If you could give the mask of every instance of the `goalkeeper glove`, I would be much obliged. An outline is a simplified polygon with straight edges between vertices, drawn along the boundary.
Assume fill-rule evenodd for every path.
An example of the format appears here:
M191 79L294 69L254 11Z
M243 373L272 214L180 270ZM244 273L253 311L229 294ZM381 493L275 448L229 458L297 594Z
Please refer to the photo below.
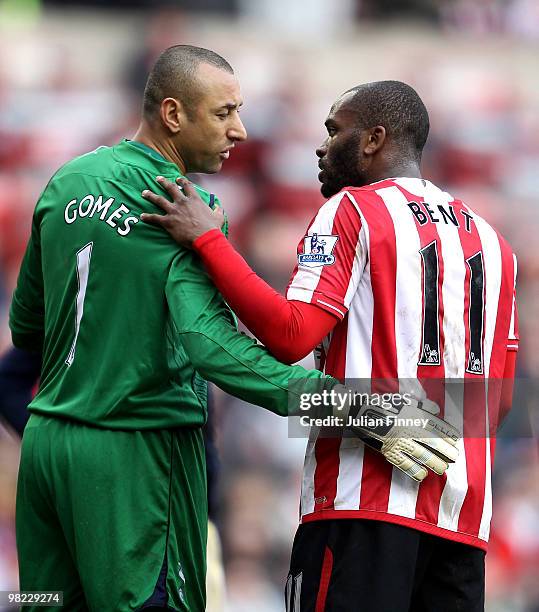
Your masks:
M403 406L392 405L391 412L381 406L360 405L358 410L353 404L349 412L349 418L355 413L350 429L369 446L380 452L390 463L416 481L421 482L428 475L428 469L439 475L443 474L458 457L457 443L459 439L459 431L442 419L436 416L439 412L438 405L428 399L418 400L409 397L409 402Z

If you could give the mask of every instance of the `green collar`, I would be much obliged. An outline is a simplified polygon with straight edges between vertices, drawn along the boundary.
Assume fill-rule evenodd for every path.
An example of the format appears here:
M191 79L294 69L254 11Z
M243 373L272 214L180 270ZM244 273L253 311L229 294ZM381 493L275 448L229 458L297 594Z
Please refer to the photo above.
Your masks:
M141 142L132 140L127 140L123 141L129 144L129 145L137 147L153 157L155 160L167 162L169 161L156 150Z
M119 162L138 167L157 175L162 175L169 178L183 175L177 165L167 160L159 153L153 149L142 143L135 141L124 139L113 147L113 154Z

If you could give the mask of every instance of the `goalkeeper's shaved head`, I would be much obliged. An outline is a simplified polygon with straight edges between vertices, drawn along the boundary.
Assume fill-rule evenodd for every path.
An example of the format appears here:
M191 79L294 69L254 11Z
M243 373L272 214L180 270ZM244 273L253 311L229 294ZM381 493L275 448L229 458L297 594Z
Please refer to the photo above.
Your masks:
M159 56L148 77L143 98L143 116L148 120L152 121L158 116L161 103L165 98L170 97L180 100L187 114L192 114L201 96L201 83L197 77L197 69L201 63L206 63L233 74L233 69L225 59L213 51L204 48L188 45L177 45L168 48Z
M137 140L156 150L167 159L174 160L183 173L190 172L213 173L219 171L236 143L246 139L247 134L238 113L243 103L239 82L230 64L214 51L189 45L177 45L167 49L159 56L148 77L143 99L142 121L135 136Z

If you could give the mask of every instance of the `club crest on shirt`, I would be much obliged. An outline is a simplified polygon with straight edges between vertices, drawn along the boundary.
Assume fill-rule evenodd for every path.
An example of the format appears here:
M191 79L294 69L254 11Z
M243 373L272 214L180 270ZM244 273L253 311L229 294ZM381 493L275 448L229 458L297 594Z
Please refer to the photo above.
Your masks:
M332 265L335 261L335 257L332 253L339 236L327 235L320 235L316 233L308 235L304 238L304 248L303 253L298 254L298 263L310 267L316 267L328 265Z

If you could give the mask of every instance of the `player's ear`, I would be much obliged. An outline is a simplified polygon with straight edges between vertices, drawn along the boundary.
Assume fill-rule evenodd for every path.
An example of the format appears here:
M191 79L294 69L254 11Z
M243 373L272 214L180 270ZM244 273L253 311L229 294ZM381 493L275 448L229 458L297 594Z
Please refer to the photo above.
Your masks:
M165 126L171 133L176 134L180 132L185 120L185 112L182 103L177 98L168 97L163 99L160 106L160 114L161 120Z
M365 131L366 136L364 144L363 151L365 155L372 155L382 148L386 138L386 129L382 126L376 126Z

